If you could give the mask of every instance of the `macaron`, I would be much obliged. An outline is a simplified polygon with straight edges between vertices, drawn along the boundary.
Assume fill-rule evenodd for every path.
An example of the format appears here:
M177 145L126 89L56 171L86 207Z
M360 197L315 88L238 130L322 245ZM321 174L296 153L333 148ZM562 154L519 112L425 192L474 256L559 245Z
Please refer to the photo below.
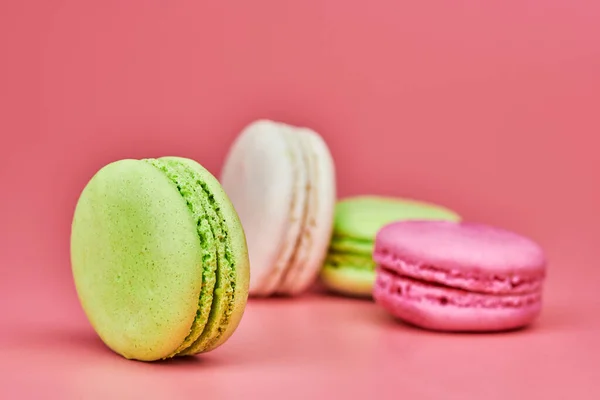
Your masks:
M128 359L150 361L211 351L226 342L236 329L242 317L248 297L249 263L245 235L235 209L215 177L193 160L175 157L153 159L116 161L101 168L90 180L81 193L74 212L71 234L71 259L74 282L81 305L89 321L101 339L110 349Z
M518 234L498 228L476 223L454 223L434 221L406 221L387 225L377 234L373 259L377 262L377 277L373 294L375 301L395 317L422 328L440 331L502 331L524 327L532 323L541 312L543 283L546 275L546 257L540 246L531 240Z
M393 221L410 220L436 220L459 221L460 217L457 213L447 208L431 203L409 199L379 196L356 196L343 199L336 204L332 237L328 252L320 277L324 287L335 293L356 297L371 297L375 276L375 263L372 257L375 237L380 228Z
M248 239L248 248L251 267L251 274L249 290L250 296L265 297L274 295L293 296L303 293L315 282L324 258L331 234L336 194L335 167L329 148L321 136L311 129L268 120L258 120L245 127L233 143L225 159L220 179L222 185L237 210Z

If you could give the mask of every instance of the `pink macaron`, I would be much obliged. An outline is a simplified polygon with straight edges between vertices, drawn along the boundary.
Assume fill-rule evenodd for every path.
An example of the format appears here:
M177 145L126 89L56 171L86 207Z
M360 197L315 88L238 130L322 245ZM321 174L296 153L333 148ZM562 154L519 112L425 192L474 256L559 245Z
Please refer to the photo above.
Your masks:
M394 316L411 324L427 329L443 331L499 331L519 328L530 324L539 316L542 306L542 292L546 271L546 258L542 249L530 239L502 229L475 223L460 223L436 221L404 221L386 225L377 234L373 258L377 264L377 279L372 293L375 301Z

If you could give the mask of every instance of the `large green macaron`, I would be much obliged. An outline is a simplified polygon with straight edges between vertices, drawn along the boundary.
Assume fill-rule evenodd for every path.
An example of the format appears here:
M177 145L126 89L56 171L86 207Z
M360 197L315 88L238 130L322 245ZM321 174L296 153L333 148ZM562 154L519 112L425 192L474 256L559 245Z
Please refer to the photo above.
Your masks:
M333 233L327 256L320 277L325 287L334 292L351 296L370 297L375 279L375 264L372 258L372 253L376 234L384 226L391 222L405 220L435 220L460 221L461 217L455 212L447 208L431 203L409 199L379 196L356 196L343 199L336 204Z
M153 159L116 161L100 169L87 184L78 201L73 218L71 237L71 256L73 277L82 308L94 329L107 346L125 358L150 361L211 351L224 343L235 331L242 317L248 297L249 263L244 231L234 208L216 178L200 165L192 160L175 157Z

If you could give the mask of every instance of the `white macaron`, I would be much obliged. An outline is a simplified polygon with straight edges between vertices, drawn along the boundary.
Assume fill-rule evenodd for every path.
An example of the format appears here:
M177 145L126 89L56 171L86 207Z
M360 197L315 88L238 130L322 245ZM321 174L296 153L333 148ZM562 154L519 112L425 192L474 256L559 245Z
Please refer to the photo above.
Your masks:
M244 128L229 150L220 177L221 183L237 211L246 234L251 268L250 295L256 297L264 297L276 294L293 296L305 292L316 280L324 259L331 235L336 195L335 167L331 154L324 140L313 130L268 120L258 120Z

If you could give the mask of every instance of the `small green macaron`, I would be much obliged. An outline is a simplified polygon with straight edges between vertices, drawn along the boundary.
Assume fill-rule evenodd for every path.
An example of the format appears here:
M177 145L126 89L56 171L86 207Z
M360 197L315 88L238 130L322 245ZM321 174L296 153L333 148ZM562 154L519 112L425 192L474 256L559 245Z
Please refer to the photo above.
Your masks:
M211 351L225 342L239 326L248 298L249 262L245 235L236 211L215 177L195 161L177 157L165 157L156 159L122 160L106 165L95 174L82 191L74 212L71 235L71 259L73 276L78 296L87 318L101 339L110 349L128 359L150 361Z
M455 212L444 207L430 203L409 199L378 196L357 196L345 198L337 202L335 211L333 233L326 259L320 275L323 285L331 291L348 296L363 297L370 297L375 279L375 264L372 258L375 236L382 227L391 222L405 220L433 220L460 221L461 217Z

